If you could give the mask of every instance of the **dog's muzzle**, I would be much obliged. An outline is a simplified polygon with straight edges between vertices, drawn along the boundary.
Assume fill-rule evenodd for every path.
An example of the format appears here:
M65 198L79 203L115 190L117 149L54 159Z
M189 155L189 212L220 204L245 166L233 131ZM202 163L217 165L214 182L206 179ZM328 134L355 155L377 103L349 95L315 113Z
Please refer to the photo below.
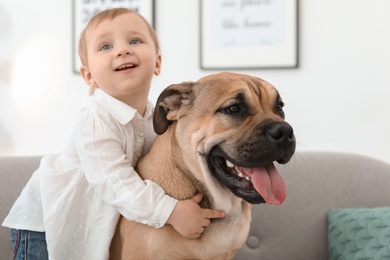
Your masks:
M209 168L213 176L217 179L219 183L229 189L237 196L242 198L248 202L254 204L261 203L280 204L285 200L286 194L286 189L284 181L274 165L275 161L282 164L288 163L295 151L296 142L292 127L287 123L283 121L271 121L259 125L245 137L239 139L234 152L222 143L214 147L210 152L207 158Z

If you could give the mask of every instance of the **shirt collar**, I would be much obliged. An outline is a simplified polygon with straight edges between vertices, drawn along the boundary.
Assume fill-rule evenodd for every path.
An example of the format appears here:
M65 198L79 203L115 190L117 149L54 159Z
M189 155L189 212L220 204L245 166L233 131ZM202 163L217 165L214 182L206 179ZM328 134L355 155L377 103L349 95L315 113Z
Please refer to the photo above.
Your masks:
M117 99L104 92L102 89L96 88L94 91L93 98L99 105L105 108L107 112L111 114L118 122L124 125L128 123L137 115L141 117L136 109ZM152 103L149 100L145 112L145 120L152 116L154 111Z

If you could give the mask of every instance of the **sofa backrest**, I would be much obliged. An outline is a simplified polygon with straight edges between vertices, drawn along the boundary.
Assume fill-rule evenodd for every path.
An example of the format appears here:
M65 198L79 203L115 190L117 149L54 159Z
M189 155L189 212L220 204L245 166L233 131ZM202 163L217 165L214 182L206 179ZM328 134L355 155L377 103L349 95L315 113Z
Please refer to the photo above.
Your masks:
M328 259L327 236L327 214L330 208L373 207L390 206L390 165L372 158L351 154L315 152L297 152L292 161L285 165L278 165L277 167L286 181L287 189L287 200L280 206L260 204L253 207L251 230L247 241L234 259L272 260L285 259L293 260L310 259L322 260ZM39 167L40 157L0 157L0 221L2 222L16 199L32 174ZM9 229L0 226L0 245L1 259L12 259L11 246L9 240Z

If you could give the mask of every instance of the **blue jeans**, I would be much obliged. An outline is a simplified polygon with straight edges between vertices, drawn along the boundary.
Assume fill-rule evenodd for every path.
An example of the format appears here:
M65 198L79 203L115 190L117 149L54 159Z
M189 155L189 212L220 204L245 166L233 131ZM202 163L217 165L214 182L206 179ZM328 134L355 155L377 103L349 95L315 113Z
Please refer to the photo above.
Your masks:
M48 255L47 246L45 238L45 232L38 232L26 230L21 230L11 229L10 237L11 241L15 260L48 260Z

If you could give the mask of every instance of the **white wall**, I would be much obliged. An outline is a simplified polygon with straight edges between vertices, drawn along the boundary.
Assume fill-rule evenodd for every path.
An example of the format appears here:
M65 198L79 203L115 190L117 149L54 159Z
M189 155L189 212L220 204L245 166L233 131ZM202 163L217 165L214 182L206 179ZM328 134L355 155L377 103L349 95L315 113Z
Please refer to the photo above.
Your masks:
M287 120L294 126L298 142L297 151L317 150L351 152L367 155L390 162L390 122L389 118L390 82L390 0L330 0L326 1L310 0L300 0L300 65L298 69L248 70L239 72L256 75L276 85L285 100ZM87 88L80 77L71 72L71 41L72 29L71 0L47 0L23 1L3 0L0 4L0 155L29 155L59 152L64 146L69 136L75 116L87 96ZM154 102L163 88L173 83L196 79L215 71L202 71L199 67L198 31L199 33L199 0L157 0L157 28L163 51L163 74L154 80L151 98Z

